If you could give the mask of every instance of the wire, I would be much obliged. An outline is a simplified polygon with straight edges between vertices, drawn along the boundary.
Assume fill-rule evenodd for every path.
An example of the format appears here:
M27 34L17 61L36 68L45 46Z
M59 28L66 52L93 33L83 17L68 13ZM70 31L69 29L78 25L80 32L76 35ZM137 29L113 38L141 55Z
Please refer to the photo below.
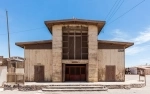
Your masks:
M111 20L111 19L116 13L124 2L124 0L121 2L121 0L116 0L114 4L106 17L106 18L105 18L106 22L109 22L109 20ZM101 30L104 33L104 29L106 26L108 24L106 23L106 25L103 27L103 29ZM107 18L108 18L108 21ZM121 2L121 3L120 2Z
M110 18L115 12L119 5L121 1L122 0L119 0L112 12L108 19L110 19Z
M146 0L143 0L136 5L121 15L109 23L106 25L108 25L112 23L122 17L135 8L144 2Z
M35 30L42 29L46 27L39 27L41 28L37 28L26 30L14 32L10 32L10 34L22 33L23 32ZM1 35L7 35L7 33L5 34L0 34Z
M110 14L112 10L115 6L118 0L116 0L116 1L107 15L105 19L105 21Z
M124 0L123 0L116 10L108 20L108 24L109 22L112 18L117 12L124 2Z

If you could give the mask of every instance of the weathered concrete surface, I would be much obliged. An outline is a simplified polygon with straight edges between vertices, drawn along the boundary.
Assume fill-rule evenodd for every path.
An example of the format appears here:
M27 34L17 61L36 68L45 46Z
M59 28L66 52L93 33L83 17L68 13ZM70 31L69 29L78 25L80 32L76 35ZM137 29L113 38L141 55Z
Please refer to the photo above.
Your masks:
M3 84L3 83L7 82L7 66L0 66L0 88Z
M123 45L122 47L121 47L117 45L107 44L100 44L101 47L98 49L98 75L99 81L105 81L106 76L105 78L106 70L106 65L115 65L116 69L115 72L115 81L119 81L118 82L126 80L125 79L125 53L124 51L120 52L119 53L118 49L124 49Z
M88 82L98 82L98 70L97 55L98 45L97 40L98 28L96 26L90 25L89 24L88 31L88 52L89 50L88 57L89 61L88 68Z
M52 46L49 44L44 44L40 45L38 44L36 45L29 45L25 47L25 56L26 60L25 61L25 81L34 81L34 66L37 65L43 65L44 67L44 81L52 81L52 48L51 50L49 46Z
M67 83L68 82L64 83L59 82L61 83L42 83L30 82L26 82L25 85L26 86L20 85L19 88L18 88L17 84L16 86L12 86L12 87L8 84L5 85L5 90L12 90L19 89L20 91L30 91L41 90L42 88L46 88L50 86L67 86L65 87L70 86L105 86L109 89L130 89L132 90L134 88L140 88L145 86L145 83L143 82L139 82L138 79L138 75L126 75L126 81L124 82L92 82L94 83L86 82L73 82L75 83L71 82ZM146 87L150 89L150 75L148 75L147 78L147 82Z
M78 90L81 86L81 88L84 87L85 89L85 91L90 89L92 90L95 86L96 89L98 87L99 88L103 87L101 88L105 87L109 89L127 89L136 88L140 88L145 86L145 83L144 82L140 82L136 80L128 80L130 81L122 82L97 82L93 83L83 82L72 83L74 82L66 83L37 83L31 82L27 83L26 81L25 85L15 85L13 86L9 84L5 84L4 89L5 90L13 90L17 89L21 91L29 91L42 90L43 88L48 89L50 88L51 90L52 88L56 90L57 89L68 89L69 92L69 89L77 89L78 87ZM72 87L74 88L69 88Z
M52 29L53 36L52 43L52 56L53 58L52 71L53 69L52 74L52 82L62 82L62 61L61 63L62 57L62 26L60 25L54 25Z
M25 91L12 90L0 91L0 94L149 94L150 86L150 75L147 75L147 85L145 87L141 88L124 89L108 89L108 91L90 91L92 92L88 91L83 91L81 92L82 91L70 92L47 92L37 91L33 91L23 92ZM138 80L138 75L126 75L126 81L133 80ZM118 81L117 83L119 83ZM39 82L38 84L40 84Z
M88 60L62 60L62 63L67 64L72 64L73 61L74 63L75 64L87 64L88 62Z

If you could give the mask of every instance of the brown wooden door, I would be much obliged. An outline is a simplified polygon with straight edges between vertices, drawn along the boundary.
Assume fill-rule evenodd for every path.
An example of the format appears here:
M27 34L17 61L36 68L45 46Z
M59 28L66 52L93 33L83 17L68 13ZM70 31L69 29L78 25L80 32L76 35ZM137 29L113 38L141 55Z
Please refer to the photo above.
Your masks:
M86 72L86 67L81 67L81 81L86 81L86 74L85 76Z
M84 65L73 65L75 66L71 65L70 66L66 66L65 79L65 81L86 81L86 66Z
M106 67L106 71L105 80L108 81L115 81L115 71L116 69L114 65L107 65Z
M44 66L35 65L34 68L34 81L37 82L43 82L44 80Z

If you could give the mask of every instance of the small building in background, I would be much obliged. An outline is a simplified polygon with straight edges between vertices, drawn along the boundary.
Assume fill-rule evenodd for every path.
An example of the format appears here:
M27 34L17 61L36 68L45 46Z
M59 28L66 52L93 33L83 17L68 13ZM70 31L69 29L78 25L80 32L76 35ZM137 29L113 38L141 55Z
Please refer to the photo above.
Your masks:
M150 66L149 65L145 65L143 66L138 66L137 69L137 73L138 75L140 71L138 70L143 69L144 69L145 75L150 75Z
M24 83L24 58L16 56L12 57L11 57L7 59L8 63L8 67L7 80L8 83L13 83L17 84L20 83Z
M138 66L137 66L126 68L126 71L128 69L130 73L129 74L135 74L135 75L139 74L140 70L140 69L144 69L145 71L145 75L150 75L150 65L140 65ZM125 73L127 74L129 73Z
M135 74L136 76L137 72L137 67L129 67L128 70L129 70L129 74ZM126 74L128 74L127 72ZM127 69L127 68L126 67L126 69Z
M7 83L7 59L5 58L2 57L4 56L0 56L0 86L2 86L6 81Z

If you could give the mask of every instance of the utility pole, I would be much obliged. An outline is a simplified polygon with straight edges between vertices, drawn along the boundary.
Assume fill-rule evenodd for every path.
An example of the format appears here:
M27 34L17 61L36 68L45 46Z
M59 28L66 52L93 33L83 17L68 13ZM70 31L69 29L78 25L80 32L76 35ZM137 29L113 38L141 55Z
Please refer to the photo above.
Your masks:
M7 27L8 39L8 49L9 59L10 57L10 41L9 30L8 17L8 13L6 9L6 13L7 23Z

